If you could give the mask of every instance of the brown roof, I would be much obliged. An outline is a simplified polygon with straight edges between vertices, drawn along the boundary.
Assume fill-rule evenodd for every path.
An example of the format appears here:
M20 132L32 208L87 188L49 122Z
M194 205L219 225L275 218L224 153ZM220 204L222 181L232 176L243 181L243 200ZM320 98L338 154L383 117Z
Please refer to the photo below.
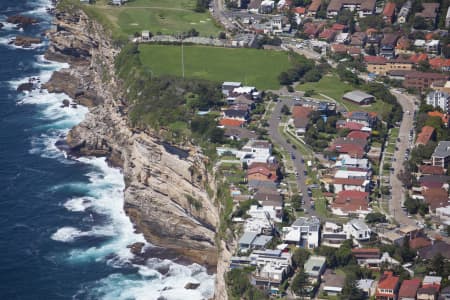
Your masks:
M383 11L383 15L390 18L394 15L396 6L395 3L391 2L387 2L385 6Z
M362 186L365 180L363 179L355 178L357 179L347 178L335 178L334 180L334 184L355 185L353 186Z
M421 284L421 280L419 278L415 278L410 280L405 280L403 281L399 291L399 299L403 298L401 297L407 298L411 298L415 299L417 291Z
M427 126L422 127L422 129L418 136L416 140L416 145L427 145L430 140L432 137L435 131L436 130L432 127L427 125Z
M368 210L368 199L369 193L351 190L347 191L343 191L339 192L335 200L332 204L332 208L339 209L346 212L352 212L360 210Z
M419 167L419 171L423 174L434 175L444 175L445 173L445 169L439 166L426 165L422 165Z
M378 258L381 256L381 252L380 249L376 248L355 248L351 250L352 254L358 259Z
M420 79L439 80L447 80L448 76L448 75L438 73L424 72L412 72L405 75L406 79Z
M242 126L245 122L246 121L231 119L225 118L220 120L219 119L219 124L226 127L238 127Z
M295 105L297 106L293 106L292 110L292 114L293 118L300 117L307 117L311 114L312 110L311 108L304 106L299 106Z
M386 64L387 60L385 57L379 56L366 56L365 55L364 60L367 64L373 64L382 65Z
M422 3L423 9L421 12L417 13L416 12L416 16L420 16L424 18L427 18L432 19L436 18L437 12L437 11L439 8L440 4L438 3Z
M317 12L319 9L321 5L321 0L313 0L309 7L308 6L308 11L311 12Z
M361 10L368 11L372 11L376 8L375 7L376 0L331 0L328 6L327 11L340 11L343 5L359 5Z
M431 245L432 243L430 240L424 237L417 237L413 239L412 238L409 242L409 245L411 249L418 249L426 247Z
M440 207L444 207L448 205L449 205L448 192L445 190L441 188L427 188L429 189L425 189L422 193L424 197L426 202L429 206L430 210L435 211L436 208Z

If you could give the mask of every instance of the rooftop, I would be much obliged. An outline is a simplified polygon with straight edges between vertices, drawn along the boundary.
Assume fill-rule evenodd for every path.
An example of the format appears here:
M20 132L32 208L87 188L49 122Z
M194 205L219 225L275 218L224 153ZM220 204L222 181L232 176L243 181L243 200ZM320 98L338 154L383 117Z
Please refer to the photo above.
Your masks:
M435 149L432 155L432 156L436 157L440 157L444 158L450 156L450 141L440 141L438 145Z
M374 99L374 96L359 90L355 90L344 94L342 97L342 98L350 100L358 103L362 102L367 99Z
M421 284L421 280L418 278L413 278L415 279L408 280L404 280L400 288L399 294L399 298L405 297L406 298L411 298L415 299L417 291Z

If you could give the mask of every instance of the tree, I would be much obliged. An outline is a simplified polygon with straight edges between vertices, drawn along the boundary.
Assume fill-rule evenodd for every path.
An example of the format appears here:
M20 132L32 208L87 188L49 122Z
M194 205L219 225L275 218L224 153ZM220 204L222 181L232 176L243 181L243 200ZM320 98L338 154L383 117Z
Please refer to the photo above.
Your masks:
M301 268L300 270L295 276L292 281L291 286L291 290L298 296L303 297L308 295L308 289L309 285L308 276L304 270L304 268Z
M415 29L424 30L429 28L427 27L429 27L426 21L423 17L419 16L414 16L413 23L414 30Z
M345 281L345 282L344 286L342 290L342 294L340 295L339 299L346 300L356 300L363 299L365 298L364 293L362 290L357 287L356 279L352 278L355 276L348 276Z
M288 73L286 72L281 72L278 77L279 83L282 85L288 85L292 84L292 80L290 78Z
M406 208L408 213L411 214L415 214L418 212L419 206L419 200L415 199L414 199L408 195L405 200L404 205Z
M303 248L296 248L296 249L292 256L292 261L294 265L294 266L299 267L303 267L303 266L309 257L310 256L310 252Z
M285 104L284 104L281 109L281 113L285 115L289 115L290 114L290 110L288 106Z
M366 215L365 221L368 223L386 223L387 221L386 217L384 214L377 212L373 213L370 213Z
M226 33L224 32L220 32L218 36L219 39L226 39Z

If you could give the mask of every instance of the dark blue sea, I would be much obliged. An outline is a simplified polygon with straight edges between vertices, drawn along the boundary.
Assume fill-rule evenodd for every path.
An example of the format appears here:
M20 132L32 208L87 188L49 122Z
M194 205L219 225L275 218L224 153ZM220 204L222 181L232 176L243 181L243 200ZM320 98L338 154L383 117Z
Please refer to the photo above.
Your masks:
M0 0L0 22L4 22L9 15L24 14L38 19L39 23L20 31L7 22L0 32L0 299L207 299L213 295L214 277L207 274L205 269L198 265L182 266L167 260L151 258L143 265L136 265L131 262L132 256L127 246L135 242L144 242L143 236L134 233L133 226L123 211L123 177L119 170L111 168L100 158L83 158L76 160L68 157L55 146L55 142L66 134L71 127L82 121L88 110L82 107L72 108L61 108L62 101L69 98L63 94L51 94L38 89L28 93L18 93L16 89L20 83L26 82L32 77L39 78L41 84L50 78L52 71L69 66L64 64L46 61L43 55L47 46L46 41L32 49L21 49L7 44L9 39L19 34L37 36L50 27L51 17L46 11L46 7L50 7L50 1ZM197 282L202 283L197 290L184 290L186 282Z

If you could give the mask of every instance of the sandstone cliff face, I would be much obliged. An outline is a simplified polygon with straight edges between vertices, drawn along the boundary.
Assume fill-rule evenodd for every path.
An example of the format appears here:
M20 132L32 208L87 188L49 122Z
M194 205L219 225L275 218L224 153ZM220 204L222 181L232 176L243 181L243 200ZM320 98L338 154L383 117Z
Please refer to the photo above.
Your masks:
M129 127L126 114L127 109L120 101L120 84L114 79L113 60L117 52L111 46L100 27L91 21L81 12L69 15L59 12L57 16L58 31L49 35L52 42L47 54L47 58L71 63L71 68L62 70L54 76L47 85L49 90L66 92L78 102L92 106L89 113L83 122L71 130L67 138L68 145L72 152L83 155L107 156L111 163L122 168L126 183L125 196L125 210L136 226L137 230L143 233L147 240L153 244L174 250L192 261L211 266L216 266L218 253L215 243L215 231L219 218L213 199L206 192L208 185L213 186L212 179L205 167L205 158L196 147L180 150L164 144L157 136L148 132L136 131Z

